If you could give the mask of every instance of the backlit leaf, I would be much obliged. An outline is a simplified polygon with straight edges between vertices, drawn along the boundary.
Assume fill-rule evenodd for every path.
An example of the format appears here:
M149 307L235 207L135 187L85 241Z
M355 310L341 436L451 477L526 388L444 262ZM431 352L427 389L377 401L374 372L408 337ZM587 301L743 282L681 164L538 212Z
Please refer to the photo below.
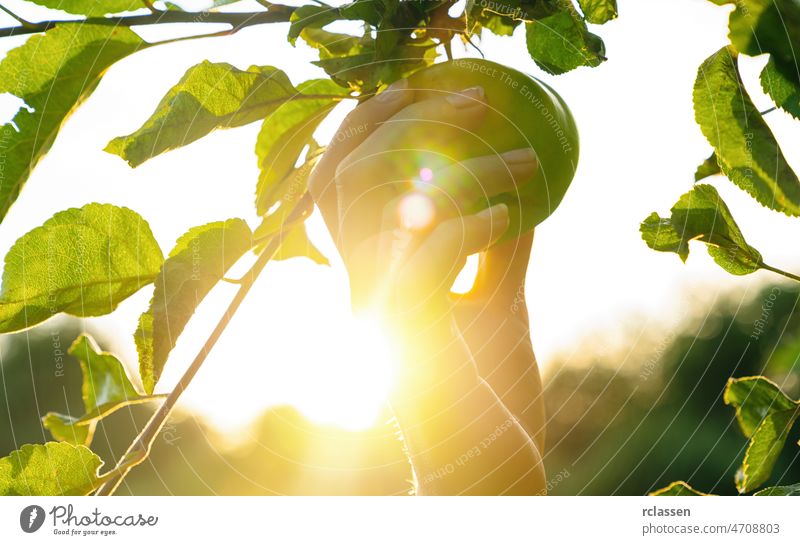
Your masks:
M769 52L778 62L792 66L796 66L797 45L800 41L800 4L795 0L737 0L729 2L736 6L729 19L729 37L731 42L740 53L754 56Z
M306 43L319 51L319 60L312 63L323 68L330 77L341 86L363 92L372 92L382 85L390 83L432 63L436 55L435 42L431 40L422 41L412 44L387 43L386 39L376 40L369 33L359 36L337 33L311 27L303 30L301 36Z
M391 83L433 63L436 56L436 44L432 41L419 44L398 46L391 54L389 58L377 60L373 44L362 49L368 52L345 56L322 58L312 63L324 69L327 74L335 81L344 87L348 87L354 91L371 92L380 87Z
M332 22L337 20L341 17L338 9L332 7L307 5L298 7L292 14L290 18L290 28L287 36L291 44L295 44L297 38L300 37L304 30L308 28L321 28Z
M751 437L762 420L770 413L792 410L796 407L797 403L784 394L776 384L761 376L729 379L724 395L724 403L735 407L738 422L742 431L747 437Z
M800 483L786 486L778 486L766 488L753 494L755 496L800 496Z
M693 488L687 483L683 481L676 481L665 487L650 493L649 496L710 496L710 494L700 492Z
M794 423L800 414L800 404L790 399L773 383L764 377L746 377L729 380L724 396L725 403L735 407L741 429L750 440L742 465L736 475L736 486L740 493L751 492L766 481L770 476Z
M775 61L771 56L769 61L761 73L760 79L763 90L771 97L777 106L791 115L796 119L800 119L800 78L797 67L790 68L779 67Z
M330 265L329 261L308 238L307 232L304 224L300 224L292 229L282 237L280 246L272 258L274 260L284 260L296 257L306 257L318 264L323 265ZM262 237L276 233L266 228L264 223L255 230L254 234L256 238ZM259 251L264 247L263 242L255 251Z
M72 14L92 16L94 17L140 9L145 7L143 0L29 0L35 3L48 8L62 10Z
M96 426L94 422L89 423L86 425L78 425L79 418L54 412L48 412L42 419L43 427L48 430L54 439L77 445L84 445L88 446L91 443Z
M44 444L26 445L0 460L0 496L56 496L87 495L100 485L101 481L97 472L104 462L97 455L84 446L78 446L62 442L49 442Z
M138 404L154 400L149 396L142 396L129 380L124 366L113 354L100 351L92 339L84 334L77 339L69 349L69 354L77 358L80 363L82 372L82 394L84 409L84 415L78 417L50 412L43 419L44 427L49 429L54 438L59 440L88 445L91 441L97 421L123 407L134 404Z
M798 416L798 410L775 412L766 416L751 438L741 467L735 478L737 489L742 493L751 492L762 484L769 478L786 441L789 433Z
M551 74L561 74L582 66L596 67L605 60L605 48L601 39L588 31L586 24L571 4L570 2L565 8L554 14L526 24L526 39L529 54L540 68Z
M329 261L316 247L308 238L306 229L304 223L294 228L286 235L282 238L281 245L276 253L273 257L274 260L284 260L295 257L307 257L317 264L322 265L330 265Z
M33 36L22 45L10 51L0 63L0 94L9 93L23 100L25 104L16 114L12 121L0 127L0 155L3 159L0 175L0 221L5 217L34 168L51 147L65 119L93 92L107 68L117 61L148 45L129 29L105 25L76 24L55 27L40 35Z
M188 70L180 82L169 91L143 126L131 135L116 138L108 144L106 151L119 155L134 167L166 151L189 144L218 129L242 126L264 118L288 101L302 98L283 71L267 66L253 66L244 72L226 63L213 63L205 61Z
M303 30L301 35L306 44L318 50L321 59L325 59L355 55L364 52L372 52L374 49L374 40L369 34L359 37L346 34L330 32L322 29L310 28Z
M587 22L594 24L603 24L617 17L618 15L617 0L578 0L578 2Z
M727 177L765 206L792 216L800 215L800 182L794 172L789 166L773 134L752 102L745 90L738 72L736 51L728 45L704 61L698 71L693 93L695 117L703 133L715 150L721 169Z
M670 218L661 218L655 211L640 224L640 231L644 240L650 248L657 251L677 253L680 256L681 260L685 262L689 254L688 239L678 232Z
M57 213L43 224L24 235L15 243L6 255L0 297L0 332L5 333L31 327L61 312L83 317L103 315L112 312L121 302L154 279L163 261L163 255L146 221L132 210L108 204L91 203L81 208L73 208Z
M746 242L730 211L713 186L705 184L697 184L690 191L683 195L673 207L669 218L661 218L654 212L641 223L640 230L644 240L653 250L675 252L685 261L689 252L689 241L696 240L706 243L708 251L717 264L732 274L741 275L752 273L763 265L761 254Z
M468 0L466 6L466 25L469 33L478 33L481 28L486 28L498 36L510 36L521 22L528 22L546 17L558 11L558 7L555 3L541 2L533 0L494 0L490 3L486 0Z
M308 177L322 150L314 146L309 151L311 156L304 164L292 170L290 174L279 184L283 189L279 197L277 208L264 217L261 223L254 232L254 238L261 241L255 246L254 251L260 253L273 236L279 235L290 216L297 206L302 206L300 200L306 192ZM295 257L308 257L317 264L328 265L329 261L314 245L307 236L305 225L301 223L284 234L280 246L271 259L278 260L283 260Z
M721 172L718 161L714 152L696 168L694 176L695 181L699 181L707 177L722 173Z
M338 7L309 5L301 6L294 10L290 19L290 28L287 36L290 43L295 44L297 38L305 34L306 30L320 29L336 20L346 20L363 21L376 27L385 19L390 11L398 5L397 0L358 0Z
M259 215L263 215L289 191L305 191L304 187L300 189L286 186L282 181L292 179L289 175L304 148L308 143L319 124L337 103L336 98L323 98L315 100L293 100L282 105L272 114L265 119L256 143L256 150L260 171L256 194L256 207ZM307 81L296 86L301 94L310 95L348 96L346 91L331 81L319 79Z
M394 3L398 0L354 0L353 2L342 5L339 9L342 18L350 20L362 20L367 23L376 26L380 23L383 16L383 9L386 3Z
M146 393L151 394L160 377L170 352L175 345L179 336L194 313L197 306L239 258L252 247L252 232L242 219L231 219L192 228L178 240L155 280L155 288L149 309L140 316L138 328L134 336L139 356L140 374Z

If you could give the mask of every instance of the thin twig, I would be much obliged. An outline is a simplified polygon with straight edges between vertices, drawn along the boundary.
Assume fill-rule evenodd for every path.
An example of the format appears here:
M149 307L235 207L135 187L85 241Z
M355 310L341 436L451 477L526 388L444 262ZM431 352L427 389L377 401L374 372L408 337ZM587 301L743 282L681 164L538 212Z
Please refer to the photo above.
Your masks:
M771 266L765 263L761 263L761 268L775 273L790 279L800 282L800 276L782 270Z
M170 415L179 398L189 385L236 312L263 269L277 251L286 233L305 218L314 207L309 194L305 193L279 230L273 236L250 269L242 278L239 288L225 312L208 338L184 374L139 435L131 444L113 471L117 471L116 475L106 481L94 495L101 496L112 495L131 469L146 459L157 437Z
M251 26L273 23L289 22L295 7L278 4L273 4L269 11L249 12L195 12L163 11L142 15L103 17L91 17L83 19L65 20L51 20L25 24L15 27L0 28L0 37L8 37L43 32L60 25L86 24L119 26L128 27L163 24L184 23L216 23L229 24L234 31Z
M32 23L21 17L16 14L4 6L0 5L0 10L6 13L13 18L18 21L26 28L31 27Z
M237 27L225 30L209 33L170 38L150 43L149 45L152 46L162 45L176 43L184 41L207 38L221 37L233 35L239 30Z

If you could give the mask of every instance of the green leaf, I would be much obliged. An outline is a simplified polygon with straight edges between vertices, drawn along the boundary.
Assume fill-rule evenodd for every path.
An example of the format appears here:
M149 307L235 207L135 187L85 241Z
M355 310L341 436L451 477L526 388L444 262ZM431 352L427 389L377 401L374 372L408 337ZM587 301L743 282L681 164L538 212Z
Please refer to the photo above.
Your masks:
M372 93L382 86L392 82L432 63L436 56L437 42L425 37L412 37L407 29L417 26L425 17L424 11L410 3L400 3L396 0L369 0L344 6L339 11L339 15L335 17L328 10L318 7L309 7L296 17L295 25L290 31L290 41L299 35L309 46L319 50L319 60L312 63L322 68L337 83L343 87L364 93ZM370 18L375 11L374 29L366 24L362 37L331 32L321 29L333 19L355 19Z
M357 0L339 7L307 5L298 7L292 14L290 20L290 27L287 37L290 43L294 45L298 37L306 35L308 30L320 29L336 20L358 20L377 27L394 12L399 4L394 0Z
M288 234L284 236L280 246L273 258L275 260L284 260L296 257L307 257L317 264L322 265L330 265L329 261L316 247L308 238L306 229L304 223L290 230Z
M52 9L61 10L72 14L96 17L111 14L137 10L146 7L142 0L29 0L34 3Z
M31 327L61 312L83 317L104 315L111 312L124 300L154 279L163 261L163 255L145 220L132 210L108 204L90 203L81 208L73 208L57 213L43 224L21 237L6 254L0 296L0 334Z
M742 465L736 475L736 486L740 493L751 492L766 481L770 476L794 423L800 414L800 403L791 400L773 383L764 377L746 377L729 380L724 396L725 403L735 407L741 429L750 440Z
M309 174L324 149L317 147L314 141L309 149L306 162L291 171L280 184L283 189L276 209L264 217L261 223L254 232L254 239L263 241L257 244L253 250L257 253L263 251L271 236L279 234L295 208L300 205L300 200L306 192ZM284 235L280 246L272 259L277 260L283 260L295 257L308 257L317 264L329 265L329 261L314 245L308 238L305 225L301 224L297 226Z
M265 118L286 102L293 100L312 100L316 98L300 94L291 83L285 73L273 67L263 67L253 66L244 72L226 63L213 63L205 61L188 70L179 83L170 90L144 125L131 135L114 139L108 144L106 151L119 155L134 167L164 152L196 141L214 130L240 126Z
M304 224L300 224L285 234L277 251L272 258L274 260L286 260L295 257L306 257L320 265L330 265L329 261L308 238L307 232ZM267 217L265 221L255 230L254 235L257 239L271 235L280 232L271 228ZM266 244L261 242L254 251L260 252Z
M800 483L786 486L778 486L766 488L753 494L755 496L800 496Z
M481 28L486 28L495 34L501 36L510 36L521 22L529 22L540 19L557 12L559 7L556 3L542 2L527 0L494 0L490 2L483 0L468 0L466 6L466 26L469 33L474 34L479 32Z
M102 414L119 404L138 398L140 394L129 380L124 366L113 354L101 351L88 335L84 334L77 338L69 350L69 354L77 358L80 362L83 374L82 396L87 415L92 417Z
M650 493L649 496L711 496L711 494L702 493L693 488L687 483L683 481L676 481L665 487Z
M788 70L778 66L773 57L771 57L760 75L760 79L763 90L771 97L777 106L791 115L796 119L800 119L800 81L798 81L797 68Z
M349 20L362 20L370 25L377 26L383 19L385 4L394 4L397 0L354 0L356 1L343 5L339 9L342 18Z
M107 68L117 61L148 45L128 28L100 25L78 24L59 26L32 37L21 46L10 51L0 63L0 94L9 93L23 100L26 104L16 114L12 121L0 127L0 157L4 158L0 172L0 222L4 218L36 165L49 150L66 118L93 92Z
M743 433L748 437L752 437L758 426L766 416L774 412L790 411L796 409L797 403L783 393L778 386L763 376L736 378L729 379L724 394L724 402L728 405L735 407L738 422Z
M800 43L800 4L795 0L736 0L736 8L731 14L729 20L729 37L732 43L739 52L753 56L769 52L780 62L792 67L796 67L797 44Z
M89 446L92 440L96 426L95 422L88 423L87 425L79 425L79 418L54 412L48 412L42 419L43 427L48 430L54 439L77 445L82 445Z
M380 87L391 83L433 63L437 55L435 42L429 41L418 44L398 46L388 57L376 62L376 55L373 44L362 48L363 53L346 56L336 56L325 59L322 54L320 60L311 62L323 69L333 80L343 86L359 92L371 92Z
M798 416L798 409L790 411L776 412L768 415L757 428L749 443L742 465L736 476L736 487L742 493L750 492L760 486L769 478L786 441L789 433Z
M716 263L731 274L742 275L751 273L763 266L763 261L760 253L746 242L727 206L713 187L706 184L696 184L694 188L682 196L672 208L670 218L661 218L654 212L643 221L640 227L642 237L649 247L657 251L676 252L684 262L689 254L688 242L693 239L706 243L709 253Z
M561 74L582 66L596 67L605 60L605 48L601 39L588 31L587 26L570 3L568 7L554 14L526 24L526 39L529 54L540 68L551 74Z
M54 439L77 445L82 445L89 446L92 441L96 427L96 421L92 421L84 424L80 423L80 418L51 411L46 414L42 419L43 427L48 430Z
M300 37L304 30L310 28L320 29L328 24L341 18L338 8L323 6L319 6L307 5L296 8L290 18L290 27L287 37L290 43L294 45L298 37Z
M770 56L768 63L761 74L761 84L765 91L772 97L776 104L796 118L800 118L800 75L797 63L797 46L800 42L800 4L795 0L739 0L733 4L737 7L731 14L729 20L729 35L731 42L740 53L754 56L769 52Z
M721 174L721 170L716 155L713 151L712 154L699 165L696 170L694 176L695 181L699 181L710 176Z
M617 17L618 15L617 0L578 0L578 2L587 22L594 24L603 24Z
M154 397L141 395L132 384L122 363L111 353L101 352L92 339L84 334L77 338L69 350L69 354L77 358L80 362L83 380L82 385L82 395L85 413L79 418L52 412L48 413L43 419L44 425L56 439L73 443L88 445L91 441L97 421L125 406L152 401Z
M290 179L290 174L300 154L321 122L338 102L334 97L314 100L293 100L282 105L272 114L265 119L256 143L256 150L260 171L256 193L256 207L259 215L264 215L275 203L280 201L283 194L293 189L279 182ZM346 97L348 92L329 80L318 79L301 83L297 87L301 94Z
M301 35L306 44L313 48L318 50L321 59L327 59L355 55L365 51L370 52L374 51L375 42L369 34L366 34L362 37L353 36L348 34L336 33L314 28L308 28L303 30Z
M252 245L252 232L242 219L231 219L192 228L179 239L155 280L155 288L149 309L140 316L138 328L134 336L139 356L140 374L146 393L151 394L160 377L171 350L199 304L230 268Z
M723 48L703 62L698 71L693 94L695 117L703 133L715 150L722 172L764 206L794 216L800 215L800 181L787 163L773 134L747 94L739 75L735 50L729 46Z
M257 229L256 238L261 238L269 233L278 232L289 217L293 209L307 189L309 175L321 154L310 149L307 153L307 159L301 166L294 168L277 184L261 198L265 206L272 209L269 214L265 215L262 223Z
M0 459L0 496L54 496L87 495L102 483L97 471L104 463L96 454L84 446L78 446L61 442L50 442L40 445L24 445L21 449L14 451L8 456Z
M677 231L671 218L661 218L656 212L652 212L640 225L640 231L643 239L651 249L663 252L672 252L676 253L680 256L681 260L685 262L688 257L689 251L688 242L691 237L685 237Z
M280 234L290 216L297 206L302 206L301 199L306 193L308 178L316 162L325 150L312 141L306 156L306 161L300 166L293 169L279 185L282 189L277 201L278 205L273 211L263 217L261 224L257 227L254 233L254 238L259 241L253 249L257 254L262 252L273 236ZM284 234L281 244L276 252L272 257L273 260L283 260L295 257L308 257L317 264L329 265L329 261L314 245L308 238L305 225L301 224Z

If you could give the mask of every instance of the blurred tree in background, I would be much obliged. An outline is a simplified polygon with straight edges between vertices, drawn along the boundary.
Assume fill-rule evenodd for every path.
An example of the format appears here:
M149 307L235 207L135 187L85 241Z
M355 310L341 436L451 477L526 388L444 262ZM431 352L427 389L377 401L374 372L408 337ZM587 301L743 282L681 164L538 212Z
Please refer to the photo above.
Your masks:
M650 350L628 357L626 363L600 360L584 366L554 368L546 383L546 400L548 411L548 449L544 464L551 476L565 470L570 476L553 487L552 493L562 495L585 494L605 495L610 494L641 495L677 480L688 480L700 491L718 494L736 494L733 477L748 445L736 423L734 409L724 404L722 397L728 378L763 374L777 382L789 395L798 396L798 343L785 332L800 331L799 292L793 286L766 287L739 309L727 299L675 332L664 332L664 338L655 340ZM786 447L768 485L800 481L800 464L795 463L799 449ZM769 308L767 319L760 323L765 306ZM787 444L798 441L796 435Z
M589 355L578 365L555 362L545 378L548 413L548 446L545 455L550 494L641 495L675 480L686 479L700 490L720 494L736 494L732 478L748 444L735 423L734 409L723 404L722 395L728 377L765 374L796 399L800 391L800 334L799 291L792 286L767 286L741 306L732 297L661 336L616 359ZM233 444L201 420L183 412L172 419L156 441L151 458L136 469L121 486L120 494L150 495L269 494L408 494L411 472L387 410L385 423L359 432L312 424L291 407L277 407L266 411L243 440ZM51 438L36 416L52 410L74 415L81 412L79 365L65 351L79 334L78 322L63 320L5 338L0 348L0 457L24 443L41 443ZM111 466L146 422L150 409L133 405L100 422L92 448ZM768 484L800 482L798 449L786 448ZM102 347L104 335L94 335Z

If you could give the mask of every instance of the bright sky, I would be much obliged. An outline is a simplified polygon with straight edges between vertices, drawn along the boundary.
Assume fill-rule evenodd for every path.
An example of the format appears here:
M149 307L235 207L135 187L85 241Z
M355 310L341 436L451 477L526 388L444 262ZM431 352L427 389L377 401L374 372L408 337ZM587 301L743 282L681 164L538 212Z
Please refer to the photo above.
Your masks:
M691 91L698 65L727 42L727 11L705 0L619 0L620 18L594 30L605 40L609 61L595 69L582 68L557 78L542 73L527 55L522 32L507 40L486 35L481 47L487 57L538 76L554 86L572 108L582 133L579 171L559 210L537 230L528 285L534 347L544 370L557 358L575 362L586 353L629 349L644 339L665 335L687 308L701 309L735 287L742 298L750 296L762 281L777 279L764 272L737 279L718 269L698 242L685 266L676 255L650 251L639 237L638 223L653 210L666 214L679 195L691 188L694 167L711 152L692 116ZM232 37L179 43L143 51L114 65L89 101L67 122L50 153L37 168L0 229L0 251L3 255L17 238L59 210L93 201L129 206L148 220L165 253L188 227L231 217L244 217L254 228L257 224L252 205L257 172L253 148L259 124L213 134L182 149L159 156L133 171L119 158L101 151L110 138L132 132L147 118L163 95L191 66L205 59L238 66L273 65L285 70L294 82L324 75L310 64L316 53L303 45L293 48L285 41L286 24L249 28ZM369 424L374 418L387 380L384 368L354 354L346 275L317 213L309 222L310 236L334 264L328 269L300 259L270 265L180 403L223 427L240 427L271 403L291 402L315 420L352 426ZM774 266L800 272L796 243L800 238L800 222L766 211L730 183L720 177L714 181L752 245ZM178 378L233 293L227 285L208 296L174 350L158 390L167 391ZM87 320L90 325L114 330L118 337L112 349L135 367L136 356L132 332L152 293L149 287L125 302L113 316ZM800 127L779 110L766 116L791 164L800 169ZM761 92L756 76L765 59L743 59L741 64L748 92L763 110L771 103ZM19 103L0 96L0 123L11 117ZM3 3L35 20L41 11L17 0ZM144 39L159 39L185 30L141 28ZM22 39L0 40L0 57ZM321 130L320 141L335 128L331 122ZM0 13L0 26L13 25L13 20Z

